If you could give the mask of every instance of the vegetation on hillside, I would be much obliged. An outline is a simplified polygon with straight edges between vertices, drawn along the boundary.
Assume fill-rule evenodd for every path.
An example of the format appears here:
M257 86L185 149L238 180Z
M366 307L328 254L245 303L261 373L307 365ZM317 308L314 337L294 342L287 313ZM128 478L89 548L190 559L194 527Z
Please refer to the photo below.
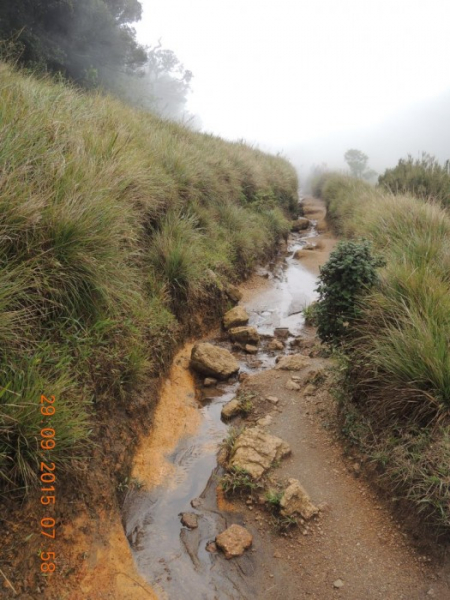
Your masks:
M428 203L410 195L393 195L353 179L337 175L330 175L321 182L321 193L327 204L330 218L340 234L348 238L363 237L372 241L373 246L386 260L386 266L381 270L379 283L360 301L358 319L349 323L352 333L345 346L346 355L345 382L348 395L343 398L343 429L354 441L358 442L378 468L380 479L398 501L407 500L436 523L446 528L450 527L450 437L449 433L450 385L450 282L448 276L450 268L450 215L436 204Z
M142 4L137 0L43 0L38 2L27 0L0 3L0 53L9 58L14 57L21 65L36 71L56 74L84 88L103 88L131 104L173 119L186 118L185 105L193 74L183 66L172 51L158 44L152 47L146 47L138 43L133 25L142 18Z
M446 161L442 166L436 158L426 153L422 153L421 158L415 159L410 155L405 159L400 159L396 167L386 170L384 174L379 177L379 185L393 193L410 193L423 199L430 200L436 200L446 207L450 206L450 161Z
M257 262L274 251L275 240L290 230L285 215L297 208L295 171L286 160L265 154L240 143L228 143L216 137L199 134L99 95L84 94L63 84L17 73L6 64L0 64L0 487L5 490L34 484L43 452L38 438L42 419L39 402L40 394L56 395L56 413L45 417L46 425L55 430L56 447L51 450L51 462L57 462L60 476L73 467L73 458L84 454L97 411L123 405L148 377L162 374L177 343L193 324L194 309L207 306L210 320L226 306L226 285L247 275Z

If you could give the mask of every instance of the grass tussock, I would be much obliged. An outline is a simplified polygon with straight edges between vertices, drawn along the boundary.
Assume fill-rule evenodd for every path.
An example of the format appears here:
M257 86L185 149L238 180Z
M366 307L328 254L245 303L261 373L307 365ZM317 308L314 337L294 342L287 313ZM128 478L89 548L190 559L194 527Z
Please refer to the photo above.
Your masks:
M296 175L290 164L282 158L267 155L242 143L228 143L216 137L193 132L181 126L129 108L115 100L97 94L84 94L65 85L19 73L5 63L0 65L0 486L5 489L30 486L37 480L39 459L40 394L56 395L56 412L48 421L56 432L56 446L51 455L62 473L69 471L75 457L83 455L97 411L128 399L148 377L161 374L185 329L186 315L207 304L219 312L225 305L224 285L242 278L259 260L273 252L274 240L288 231L287 215L296 208Z
M348 237L363 237L371 240L375 249L386 259L386 266L381 270L379 284L362 300L360 318L352 324L351 339L346 349L349 358L345 372L345 384L352 402L344 402L346 427L379 467L382 480L400 499L406 499L435 523L446 528L450 527L450 471L449 467L450 379L450 215L438 205L407 195L394 195L342 176L331 176L324 183L322 193L327 203L332 222L340 233Z

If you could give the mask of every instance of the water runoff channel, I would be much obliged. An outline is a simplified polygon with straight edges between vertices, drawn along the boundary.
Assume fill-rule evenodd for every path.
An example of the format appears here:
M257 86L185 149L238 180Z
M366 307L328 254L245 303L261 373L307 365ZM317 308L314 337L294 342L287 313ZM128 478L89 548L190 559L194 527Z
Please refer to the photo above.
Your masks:
M228 425L221 420L221 411L224 404L234 397L239 386L238 378L220 383L214 388L204 388L189 371L190 343L176 355L168 378L163 386L151 433L136 456L133 475L145 484L141 489L130 492L125 500L122 518L127 538L139 572L149 582L160 599L229 600L254 599L255 553L249 552L237 560L225 561L222 555L208 552L206 545L237 518L232 506L219 496L217 490L222 470L217 461L217 454L221 443L227 434ZM291 336L299 335L304 325L301 310L315 298L316 277L304 268L292 255L317 234L314 220L313 227L302 234L292 234L285 257L278 261L267 274L269 278L263 289L254 293L245 306L250 316L250 324L256 327L260 335L273 335L275 328L288 328ZM262 347L256 356L237 354L241 373L253 373L275 366L275 356ZM198 514L198 528L190 530L181 523L180 513L191 512ZM230 343L222 335L205 340L230 348Z

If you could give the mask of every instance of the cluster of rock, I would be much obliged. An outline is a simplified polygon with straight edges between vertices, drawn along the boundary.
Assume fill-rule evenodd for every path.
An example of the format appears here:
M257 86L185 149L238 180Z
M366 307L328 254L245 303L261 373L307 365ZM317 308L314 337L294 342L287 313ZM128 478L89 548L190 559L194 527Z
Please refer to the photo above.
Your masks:
M191 354L191 360L190 364L192 369L206 377L204 384L207 387L213 385L219 380L223 380L227 379L239 371L239 366L237 361L229 350L206 342L200 342L194 345ZM258 346L260 338L256 328L248 326L249 316L244 307L238 305L226 313L223 318L223 325L237 348L245 351L250 354L256 354L258 350Z
M245 428L236 439L227 462L228 469L247 473L253 480L260 480L273 465L292 453L289 445L280 438L268 433L264 428L270 424L271 416L258 420L258 425ZM204 382L205 388L214 385L220 380L226 380L239 371L239 364L231 352L225 348L206 342L201 342L194 345L191 355L191 368L205 377ZM257 352L260 336L255 328L248 325L249 316L244 307L237 305L223 316L223 325L235 347L252 355ZM280 499L280 514L286 517L298 516L305 520L310 519L319 512L298 480L290 479ZM217 536L208 546L208 551L222 550L227 559L242 555L252 544L252 535L242 526L234 524ZM301 370L310 365L310 358L300 354L281 356L277 362L276 369L283 370ZM289 330L280 329L266 347L272 351L282 350L289 335ZM241 400L235 397L222 408L222 417L226 420L241 412ZM183 513L180 518L186 527L192 529L198 527L197 516L192 513ZM299 231L309 227L309 219L298 219L293 225L293 231ZM289 383L296 390L301 388L292 378ZM234 294L233 301L239 301L237 290L230 290ZM278 404L278 399L270 397L269 401L274 404Z

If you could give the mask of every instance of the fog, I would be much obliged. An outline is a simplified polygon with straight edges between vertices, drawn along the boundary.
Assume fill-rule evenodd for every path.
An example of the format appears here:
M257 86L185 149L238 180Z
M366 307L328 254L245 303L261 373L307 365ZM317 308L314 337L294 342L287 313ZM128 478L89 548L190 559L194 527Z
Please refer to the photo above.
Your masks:
M151 44L160 39L194 75L188 109L200 117L204 130L229 139L243 139L262 148L283 153L305 168L316 162L327 162L330 167L343 167L343 154L349 148L359 148L369 156L369 165L377 171L395 164L400 157L423 151L434 153L443 159L449 156L449 129L446 106L450 97L449 38L450 1L445 0L240 0L143 0L143 19L136 27L139 41Z
M408 107L395 113L375 125L366 128L362 127L322 136L298 144L294 144L285 148L285 153L299 170L302 181L308 176L312 166L324 163L331 169L345 170L348 168L344 160L344 153L350 148L360 148L369 158L368 165L380 174L387 168L395 165L400 158L406 158L409 153L416 159L425 151L435 156L443 163L450 158L450 90L437 98Z

